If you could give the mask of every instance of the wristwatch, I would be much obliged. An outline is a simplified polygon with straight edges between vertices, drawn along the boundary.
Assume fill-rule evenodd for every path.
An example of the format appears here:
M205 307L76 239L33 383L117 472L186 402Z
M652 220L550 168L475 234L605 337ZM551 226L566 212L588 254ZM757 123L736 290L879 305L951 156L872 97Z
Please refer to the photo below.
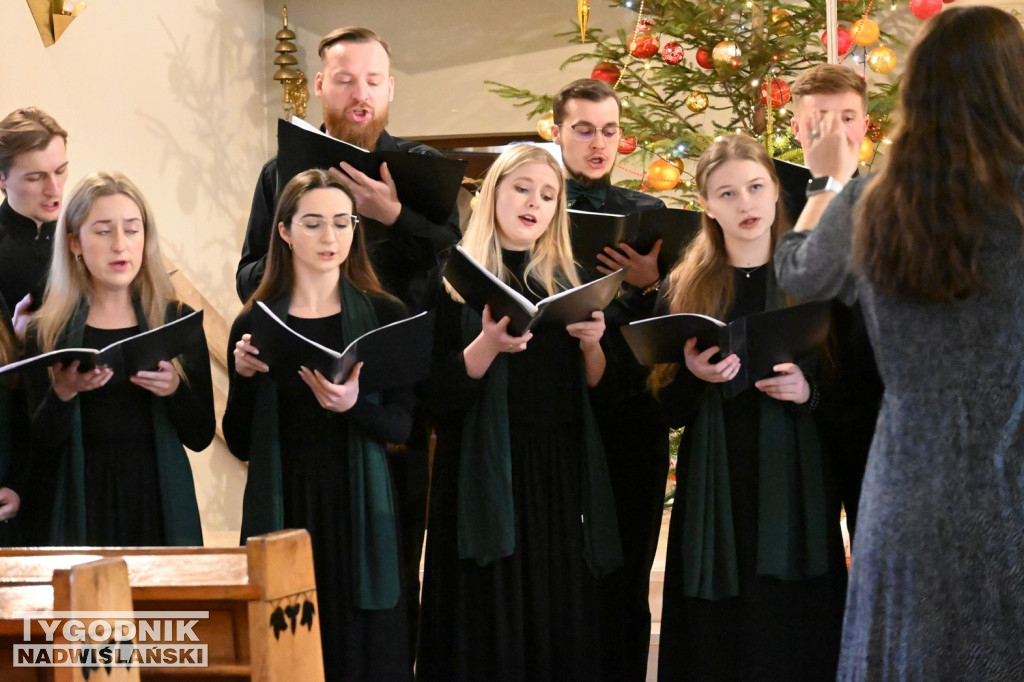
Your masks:
M843 190L844 184L830 176L825 176L821 177L815 177L808 181L806 192L807 197L824 192L831 192L838 194Z

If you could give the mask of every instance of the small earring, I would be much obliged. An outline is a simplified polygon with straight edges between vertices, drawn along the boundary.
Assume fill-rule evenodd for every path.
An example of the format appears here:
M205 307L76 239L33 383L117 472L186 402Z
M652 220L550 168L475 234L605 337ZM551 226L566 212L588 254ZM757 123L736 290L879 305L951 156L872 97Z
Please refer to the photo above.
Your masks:
M82 262L82 255L80 254L76 254L76 256L75 256L77 261Z
M293 247L291 243L289 241L288 244L289 251L293 251Z

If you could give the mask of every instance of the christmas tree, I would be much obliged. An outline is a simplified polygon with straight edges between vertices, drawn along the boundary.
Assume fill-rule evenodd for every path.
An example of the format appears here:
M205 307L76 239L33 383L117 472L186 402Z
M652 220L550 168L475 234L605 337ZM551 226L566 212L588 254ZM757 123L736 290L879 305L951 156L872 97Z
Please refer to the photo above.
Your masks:
M621 167L637 177L620 183L633 188L669 190L681 185L676 199L692 200L692 181L685 171L716 135L736 131L756 136L775 157L802 163L802 151L791 135L789 125L790 84L802 70L826 60L826 0L809 0L801 4L754 0L628 0L611 5L635 10L633 30L618 30L614 36L587 26L590 2L579 0L579 27L565 35L576 41L587 39L565 65L583 62L595 64L592 76L613 84L623 103L623 135L619 147ZM889 115L895 105L896 83L873 80L894 70L899 42L873 19L874 0L856 0L836 6L836 50L840 59L861 72L869 81L869 133L862 147L861 161L870 164L890 125ZM551 94L538 94L511 85L489 82L497 95L515 100L517 106L530 107L529 116L545 115L537 128L543 137L550 123ZM942 0L911 0L911 10L920 20L942 9Z

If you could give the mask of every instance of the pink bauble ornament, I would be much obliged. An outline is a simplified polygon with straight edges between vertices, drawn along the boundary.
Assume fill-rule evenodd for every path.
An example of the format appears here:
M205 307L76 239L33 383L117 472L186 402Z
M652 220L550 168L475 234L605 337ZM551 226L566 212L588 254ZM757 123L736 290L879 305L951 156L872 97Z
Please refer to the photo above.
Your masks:
M840 55L845 55L849 51L852 44L852 36L847 28L840 26L837 29L837 53ZM827 47L827 31L822 33L821 38L823 44ZM937 0L940 4L942 0Z
M943 3L942 0L910 0L909 6L912 13L921 20L925 20L933 16L942 10Z

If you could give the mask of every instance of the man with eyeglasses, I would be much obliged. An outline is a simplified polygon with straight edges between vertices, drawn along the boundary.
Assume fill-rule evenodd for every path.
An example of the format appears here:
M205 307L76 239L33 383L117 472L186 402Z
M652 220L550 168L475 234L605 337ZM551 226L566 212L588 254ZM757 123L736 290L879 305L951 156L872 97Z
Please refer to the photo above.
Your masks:
M646 677L651 621L648 598L651 572L661 526L668 466L668 431L655 400L646 389L647 370L637 364L618 330L620 326L651 312L662 273L657 269L660 240L648 254L640 254L626 245L597 254L603 273L626 267L624 295L605 311L608 331L602 341L610 360L609 369L597 390L594 405L604 443L616 503L624 560L624 567L601 581L601 620L604 667L608 679L643 681ZM629 214L665 207L660 199L611 184L610 178L622 132L620 124L621 104L615 92L606 82L582 78L563 87L553 99L554 141L560 146L567 175L567 196L570 209L590 212ZM575 254L578 260L591 259L593 254Z
M390 47L374 31L362 27L342 27L331 32L319 42L318 53L323 64L314 81L314 92L321 101L326 134L362 148L439 156L436 150L415 142L394 137L386 131L389 106L394 94ZM363 218L359 230L371 225L373 232L387 235L367 245L370 259L383 286L413 311L432 283L430 277L440 253L461 238L457 205L445 224L436 224L398 201L395 186L384 165L379 182L344 163L337 173L356 198L357 210ZM388 460L394 488L403 560L401 572L409 619L409 648L414 653L418 617L419 565L425 529L429 467L427 455L428 429L420 409L416 409L412 436L406 445L388 445ZM277 158L264 164L255 190L246 236L236 274L236 290L244 303L258 285L263 274L277 198Z

